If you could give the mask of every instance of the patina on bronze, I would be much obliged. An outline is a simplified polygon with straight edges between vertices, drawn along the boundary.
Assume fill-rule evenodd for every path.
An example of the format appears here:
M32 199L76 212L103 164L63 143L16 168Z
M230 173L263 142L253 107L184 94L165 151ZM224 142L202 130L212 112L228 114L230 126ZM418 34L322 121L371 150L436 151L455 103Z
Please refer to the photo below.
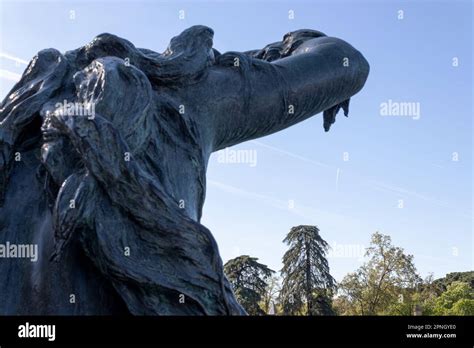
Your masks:
M213 30L204 26L193 26L172 39L167 50L161 54L138 48L128 41L110 34L101 34L85 46L63 54L53 49L43 50L32 60L21 78L0 106L0 243L38 244L38 261L9 258L0 260L0 314L57 314L238 315L246 313L237 302L225 277L217 245L210 231L199 223L205 196L207 162L212 152L282 130L321 112L325 131L329 129L341 107L348 114L349 99L363 87L369 72L369 65L362 55L348 43L313 30L300 30L286 34L282 40L255 51L219 53L213 46ZM84 107L79 116L77 105Z

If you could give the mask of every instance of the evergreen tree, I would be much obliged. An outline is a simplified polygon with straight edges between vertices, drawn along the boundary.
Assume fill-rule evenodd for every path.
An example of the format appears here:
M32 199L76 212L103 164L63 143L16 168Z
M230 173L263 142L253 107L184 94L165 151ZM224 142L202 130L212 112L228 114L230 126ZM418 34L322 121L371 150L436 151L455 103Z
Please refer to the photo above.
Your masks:
M289 245L289 250L284 254L283 261L284 266L281 271L283 281L280 296L284 314L295 315L295 314L318 315L332 315L331 299L335 286L335 279L330 275L328 262L326 258L326 253L328 249L328 244L320 236L318 227L314 226L301 225L292 228L286 237L283 242Z
M272 275L275 272L265 265L258 262L258 258L251 257L247 255L243 255L228 261L224 266L224 272L228 278L232 286L236 298L245 309L249 315L266 315L265 311L259 306L266 293L267 289L267 281Z

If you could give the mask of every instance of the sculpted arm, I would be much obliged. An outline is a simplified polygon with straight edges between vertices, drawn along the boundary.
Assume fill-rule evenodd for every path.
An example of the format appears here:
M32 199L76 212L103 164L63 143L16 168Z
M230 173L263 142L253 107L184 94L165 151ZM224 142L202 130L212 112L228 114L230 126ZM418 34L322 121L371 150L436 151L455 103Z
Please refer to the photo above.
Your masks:
M209 129L213 130L213 151L249 140L268 135L296 124L324 110L324 127L327 132L335 119L336 112L342 107L347 115L349 102L349 98L361 90L368 76L369 66L363 55L347 43L340 39L323 36L306 40L283 58L274 60L270 62L263 59L245 56L241 56L240 67L233 66L239 56L230 52L217 58L222 62L211 69L207 82L209 86L208 100L212 104L214 99L221 103L215 107L215 111L209 111L207 120Z

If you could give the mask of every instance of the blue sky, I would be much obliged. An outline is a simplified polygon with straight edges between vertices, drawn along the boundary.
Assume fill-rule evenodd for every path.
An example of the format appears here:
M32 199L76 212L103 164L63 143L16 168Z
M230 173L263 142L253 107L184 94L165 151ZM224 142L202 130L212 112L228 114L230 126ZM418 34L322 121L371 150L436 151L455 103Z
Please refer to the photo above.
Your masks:
M275 270L281 269L281 258L286 249L282 240L291 227L300 224L317 224L322 236L335 249L329 260L332 274L338 280L361 265L360 250L368 245L372 233L376 231L390 235L394 243L414 255L417 268L424 277L432 271L438 278L449 272L473 270L472 144L472 67L472 1L196 1L190 2L168 1L1 1L0 94L2 100L26 66L23 64L41 49L51 47L64 51L82 46L99 33L110 32L132 41L136 46L163 51L172 37L191 25L202 24L212 27L215 32L214 47L222 52L255 49L280 39L289 31L304 28L316 29L348 41L365 55L371 66L371 72L365 88L351 100L351 110L348 120L341 115L329 133L323 132L321 114L275 135L238 145L231 150L244 150L256 155L256 163L222 163L216 154L211 157L208 172L208 188L202 223L210 228L217 240L224 260L243 254L255 256ZM387 101L420 103L420 118L380 115L381 104ZM185 19L179 19L180 10L184 10ZM294 10L294 19L289 19L289 10ZM453 66L456 57L459 66ZM457 152L458 161L452 160Z

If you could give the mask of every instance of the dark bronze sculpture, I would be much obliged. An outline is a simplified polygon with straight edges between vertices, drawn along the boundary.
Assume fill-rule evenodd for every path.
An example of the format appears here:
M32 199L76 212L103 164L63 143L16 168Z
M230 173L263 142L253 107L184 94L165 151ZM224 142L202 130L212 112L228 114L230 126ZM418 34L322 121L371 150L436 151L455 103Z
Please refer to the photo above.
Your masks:
M204 200L206 167L211 152L276 132L324 111L324 129L328 131L341 107L348 114L349 99L363 87L369 72L368 63L360 53L347 43L314 30L301 30L286 34L283 40L256 51L220 53L212 48L213 30L203 26L193 26L172 39L167 50L161 54L137 48L130 42L109 34L101 34L86 46L63 54L53 49L43 50L32 60L22 77L2 103L0 112L0 243L37 244L39 249L38 262L10 257L0 259L0 314L124 314L235 315L246 314L236 301L225 277L216 242L209 230L199 223ZM83 107L82 113L70 104Z

